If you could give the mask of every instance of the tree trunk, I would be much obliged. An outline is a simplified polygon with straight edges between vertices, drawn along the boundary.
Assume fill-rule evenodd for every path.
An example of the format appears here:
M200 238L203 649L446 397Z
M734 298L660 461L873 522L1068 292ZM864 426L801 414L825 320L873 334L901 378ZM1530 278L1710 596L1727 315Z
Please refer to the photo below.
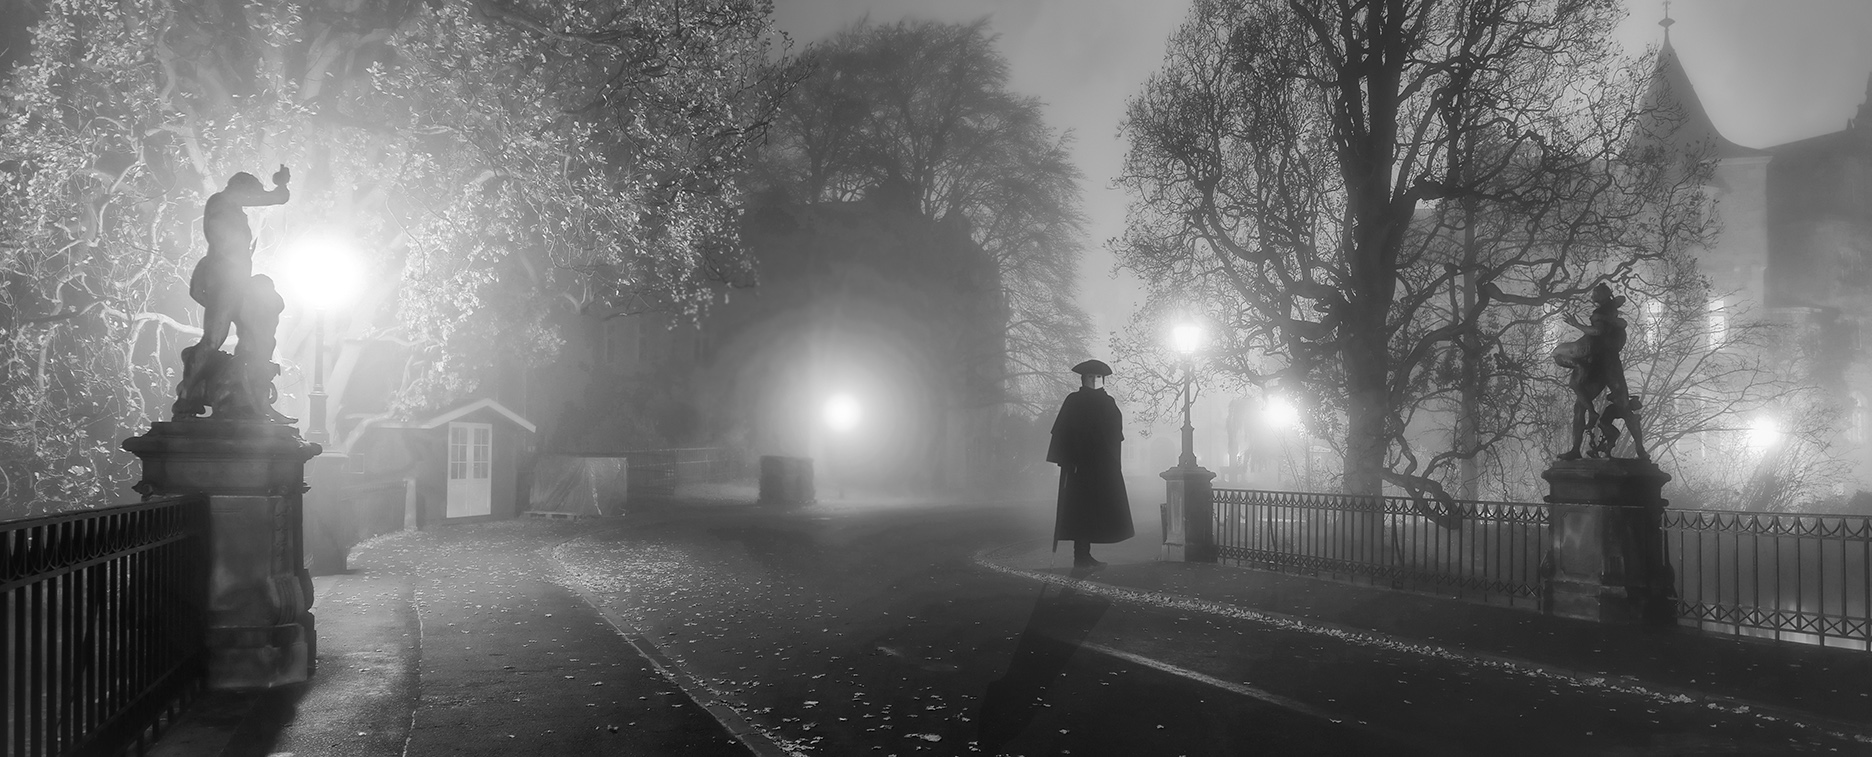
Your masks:
M1467 328L1458 335L1459 385L1459 408L1455 426L1455 448L1466 456L1459 458L1457 499L1472 500L1477 499L1479 479L1479 460L1475 453L1478 436L1478 417L1480 410L1481 383L1479 362L1480 357L1474 327ZM1477 218L1474 199L1465 201L1464 261L1460 278L1451 283L1461 289L1460 310L1455 314L1460 322L1471 317L1477 297L1476 271L1480 252L1475 230Z

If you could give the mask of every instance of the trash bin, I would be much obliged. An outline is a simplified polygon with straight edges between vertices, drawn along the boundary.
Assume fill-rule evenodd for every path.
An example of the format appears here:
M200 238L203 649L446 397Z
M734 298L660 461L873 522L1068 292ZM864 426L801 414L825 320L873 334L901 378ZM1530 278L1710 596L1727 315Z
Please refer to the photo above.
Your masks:
M766 455L761 457L761 469L759 489L759 502L766 505L795 506L816 502L811 458Z

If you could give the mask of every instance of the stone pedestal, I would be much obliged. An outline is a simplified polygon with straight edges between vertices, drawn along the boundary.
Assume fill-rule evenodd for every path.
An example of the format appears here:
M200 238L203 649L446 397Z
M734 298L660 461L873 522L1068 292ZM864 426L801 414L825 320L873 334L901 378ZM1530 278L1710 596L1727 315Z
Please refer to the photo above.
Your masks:
M1164 520L1164 560L1213 563L1218 559L1214 534L1213 481L1215 473L1197 466L1177 466L1163 472L1161 476L1166 482L1166 496Z
M1675 589L1673 572L1665 557L1661 517L1666 504L1660 489L1671 477L1651 462L1628 459L1584 459L1555 462L1543 475L1550 485L1550 542L1547 611L1560 616L1614 623L1671 624L1675 618Z
M135 490L147 497L181 494L204 494L209 498L211 567L208 587L206 684L213 689L267 688L306 681L312 674L317 651L310 576L304 567L302 512L306 461L320 453L319 445L303 441L293 427L254 421L197 419L154 423L148 433L126 440L122 446L142 459L144 474Z

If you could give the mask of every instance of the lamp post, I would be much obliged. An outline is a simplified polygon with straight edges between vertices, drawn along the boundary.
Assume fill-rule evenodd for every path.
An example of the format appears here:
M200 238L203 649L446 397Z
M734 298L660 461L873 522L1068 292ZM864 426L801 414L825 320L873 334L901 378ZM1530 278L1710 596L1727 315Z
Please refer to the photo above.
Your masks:
M1201 345L1203 334L1200 326L1192 323L1177 325L1172 332L1173 348L1183 356L1184 378L1181 392L1183 423L1181 430L1181 452L1178 465L1183 468L1192 469L1199 467L1197 459L1193 451L1193 427L1191 416L1194 394L1194 357Z
M825 404L823 414L826 425L839 437L845 437L857 427L862 417L862 407L853 395L840 393L830 397ZM828 468L837 468L836 475L839 487L839 496L841 500L845 498L846 478L844 465L833 465L832 454L828 454ZM839 439L834 438L832 446L839 447Z
M323 444L330 440L326 425L327 399L323 384L324 372L323 362L324 320L326 311L346 304L354 294L361 278L357 261L348 244L335 238L319 236L300 239L291 249L289 263L291 270L289 276L296 299L310 308L314 315L313 364L313 386L308 395L308 415L307 440Z
M1165 559L1194 562L1216 562L1218 553L1214 527L1213 472L1200 468L1193 450L1193 426L1191 414L1195 390L1195 358L1203 344L1204 335L1200 326L1194 323L1186 323L1173 327L1171 347L1183 356L1184 374L1182 385L1183 409L1182 450L1178 465L1160 474L1167 486L1162 516L1164 527L1163 547Z

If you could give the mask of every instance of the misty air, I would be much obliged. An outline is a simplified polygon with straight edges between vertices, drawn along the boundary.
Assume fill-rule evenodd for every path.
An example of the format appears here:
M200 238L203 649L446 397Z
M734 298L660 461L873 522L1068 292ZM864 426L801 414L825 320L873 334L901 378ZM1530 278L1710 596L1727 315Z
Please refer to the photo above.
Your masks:
M11 757L827 756L1872 755L1872 68L1872 6L1849 0L313 0L0 0L0 755Z

